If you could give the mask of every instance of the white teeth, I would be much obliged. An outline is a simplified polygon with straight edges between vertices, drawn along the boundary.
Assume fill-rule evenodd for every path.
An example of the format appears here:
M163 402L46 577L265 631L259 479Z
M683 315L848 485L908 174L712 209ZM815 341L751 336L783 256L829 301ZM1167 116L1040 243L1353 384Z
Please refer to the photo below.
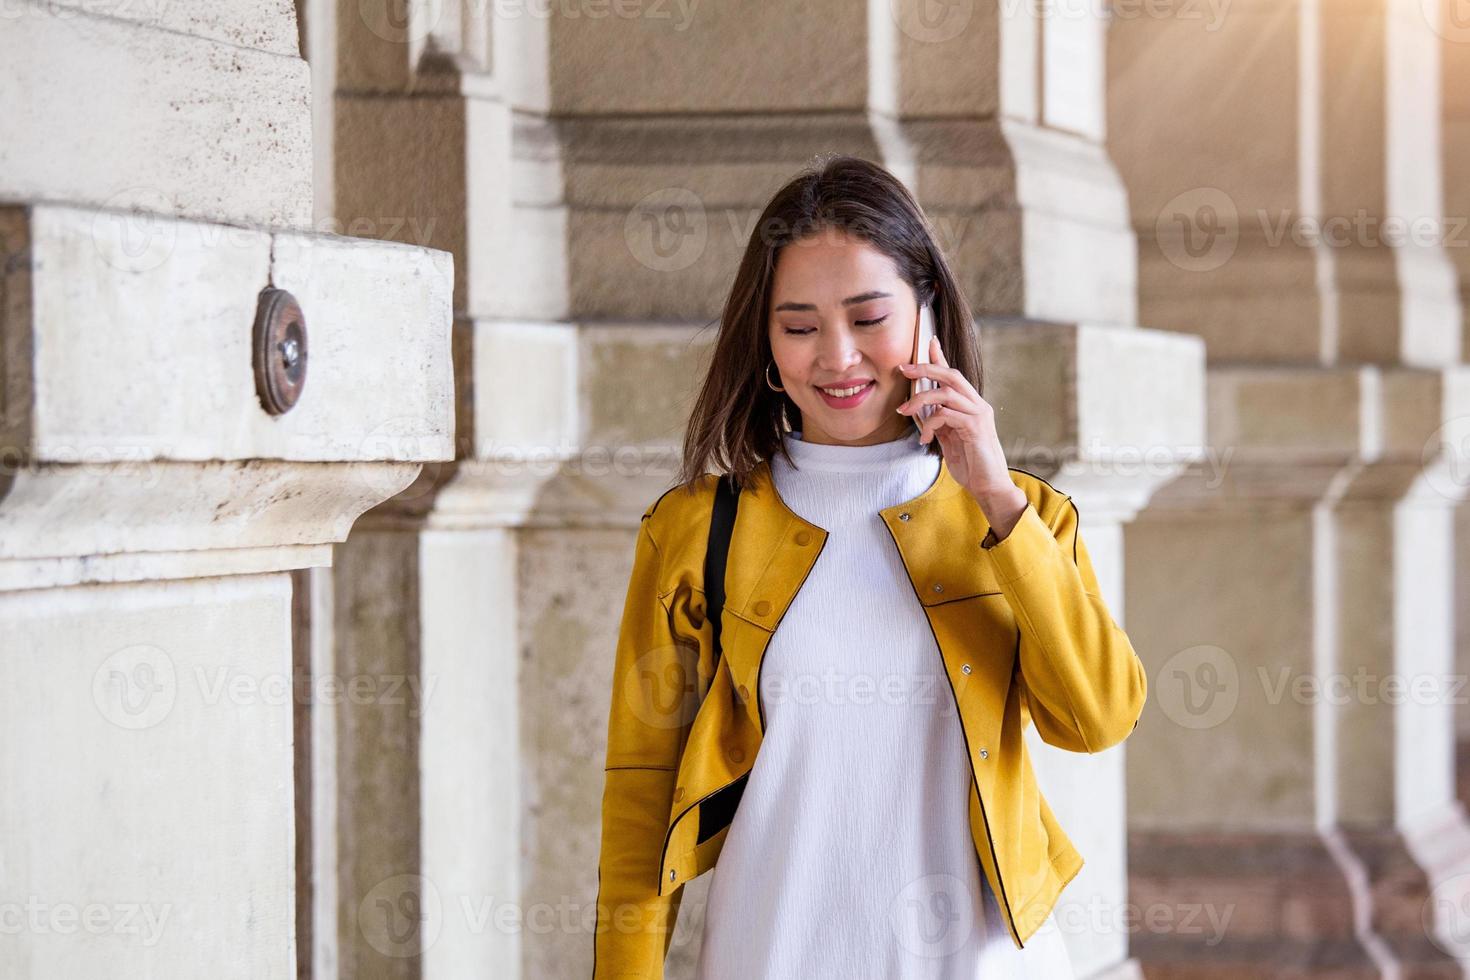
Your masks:
M849 397L864 389L867 385L867 383L853 387L838 389L824 388L820 388L826 393L834 397Z

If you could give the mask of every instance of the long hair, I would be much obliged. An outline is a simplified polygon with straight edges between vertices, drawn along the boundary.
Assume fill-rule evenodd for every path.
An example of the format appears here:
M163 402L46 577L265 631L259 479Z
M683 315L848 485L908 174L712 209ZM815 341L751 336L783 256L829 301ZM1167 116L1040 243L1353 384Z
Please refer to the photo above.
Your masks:
M938 246L929 222L911 192L883 166L848 154L822 157L775 193L753 228L721 316L720 329L712 358L686 428L679 482L692 492L694 482L713 467L730 474L737 486L744 486L754 468L779 452L790 462L783 438L785 431L801 428L801 414L793 399L767 386L765 369L773 360L768 331L768 314L777 259L785 246L812 235L840 229L891 257L901 278L913 289L919 304L933 303L935 329L947 361L983 393L981 363L970 306ZM936 438L927 447L932 455L943 453Z

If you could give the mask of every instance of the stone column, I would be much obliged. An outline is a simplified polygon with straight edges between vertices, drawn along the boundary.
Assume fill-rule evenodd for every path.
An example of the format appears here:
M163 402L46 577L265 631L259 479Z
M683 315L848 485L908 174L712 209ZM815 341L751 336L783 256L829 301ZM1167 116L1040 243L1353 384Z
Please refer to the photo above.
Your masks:
M7 731L0 741L0 900L7 912L0 973L8 977L133 975L286 978L297 976L297 890L311 879L310 756L296 740L319 692L292 697L302 673L293 648L293 573L326 565L358 515L409 484L425 462L450 456L453 432L450 327L452 263L443 251L317 235L312 229L308 80L291 9L237 1L202 8L119 6L104 16L85 3L10 4L0 34L0 199L0 397L0 701ZM387 419L414 418L417 454L388 458L370 437ZM282 336L256 336L270 286L299 303Z
M575 316L614 321L620 312L587 296L632 286L618 262L634 255L628 209L615 202L608 225L596 202L612 193L570 100L553 92L610 82L567 77L569 30L607 31L612 8L576 8L562 27L543 4L385 3L313 11L317 22L335 21L320 49L330 65L333 130L330 220L339 228L445 247L456 258L455 321L458 439L456 458L364 518L338 556L333 655L362 671L405 670L432 693L420 712L349 708L342 713L335 773L339 788L340 884L333 935L344 976L567 976L591 966L601 748L608 676L594 665L610 659L638 514L673 474L670 420L687 411L686 327L611 322L583 329ZM319 902L318 921L333 923L332 909ZM396 429L382 431L389 446L404 438ZM642 26L660 31L658 10Z
M1470 68L1470 24L1453 4L1442 3L1438 28L1441 39L1442 147L1440 157L1444 172L1447 252L1455 264L1462 309L1470 307L1470 162ZM1455 540L1456 589L1455 593L1457 672L1470 677L1470 507L1456 509ZM1456 706L1458 799L1470 805L1470 697ZM1452 456L1459 465L1455 478L1462 483L1470 479L1464 445ZM1462 316L1462 353L1470 348L1465 339L1470 320Z
M1457 975L1449 920L1464 888L1465 819L1452 794L1450 517L1463 492L1447 477L1443 444L1457 439L1465 404L1458 298L1442 244L1438 123L1438 43L1416 4L1385 0L1347 5L1248 2L1217 12L1135 12L1112 25L1108 92L1111 150L1127 183L1141 245L1140 310L1145 322L1205 338L1209 364L1208 458L1158 495L1127 533L1128 622L1155 684L1129 760L1130 877L1143 908L1200 905L1195 922L1139 930L1132 947L1149 977L1247 977L1288 964L1305 975Z
M345 977L540 976L539 966L523 966L525 942L540 938L557 949L591 943L586 906L529 895L523 882L523 814L547 807L523 763L523 745L559 744L576 715L565 707L534 729L523 728L521 698L552 696L542 684L568 685L524 638L539 627L521 606L578 584L563 565L532 576L536 553L522 549L544 484L574 452L576 335L564 322L563 220L556 202L557 163L545 92L546 5L459 2L339 3L309 3L308 23L320 23L320 102L331 117L331 166L318 179L330 196L320 210L336 229L446 249L453 254L457 444L453 462L427 468L415 484L360 520L335 562L328 655L346 673L406 673L419 687L394 706L346 703L338 715L338 754L321 760L338 785L338 895L317 905ZM416 420L399 419L375 434L393 456L418 452ZM553 854L566 844L549 836L529 839Z

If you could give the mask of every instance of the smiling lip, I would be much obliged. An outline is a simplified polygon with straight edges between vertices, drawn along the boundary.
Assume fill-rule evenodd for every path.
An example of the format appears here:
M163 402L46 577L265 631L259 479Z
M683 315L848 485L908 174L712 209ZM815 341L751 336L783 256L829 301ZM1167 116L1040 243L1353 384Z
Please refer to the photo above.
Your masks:
M842 409L852 408L864 401L875 387L875 382L871 379L866 379L866 382L856 380L837 385L827 386L835 388L851 387L855 384L863 384L862 389L850 396L843 398L834 397L823 390L821 386L816 386L819 393L826 403L832 407Z

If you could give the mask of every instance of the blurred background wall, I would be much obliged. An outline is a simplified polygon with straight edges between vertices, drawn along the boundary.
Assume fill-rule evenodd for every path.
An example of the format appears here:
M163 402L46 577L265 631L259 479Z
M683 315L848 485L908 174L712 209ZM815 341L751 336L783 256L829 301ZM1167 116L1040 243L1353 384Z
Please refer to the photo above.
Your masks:
M1087 860L1055 912L1079 978L1462 977L1470 960L1470 834L1456 777L1457 739L1468 738L1470 533L1455 533L1467 484L1463 298L1470 284L1470 10L1456 0L815 0L802 5L708 0L229 0L204 8L160 0L12 1L0 9L0 371L4 468L0 470L0 910L15 924L0 947L0 975L358 978L590 976L603 756L612 655L640 512L672 481L684 423L738 258L768 196L821 153L850 152L885 164L916 192L972 300L1007 459L1075 496L1106 597L1150 671L1150 703L1127 743L1091 757L1031 742L1043 791ZM709 875L687 884L667 972L692 977Z

